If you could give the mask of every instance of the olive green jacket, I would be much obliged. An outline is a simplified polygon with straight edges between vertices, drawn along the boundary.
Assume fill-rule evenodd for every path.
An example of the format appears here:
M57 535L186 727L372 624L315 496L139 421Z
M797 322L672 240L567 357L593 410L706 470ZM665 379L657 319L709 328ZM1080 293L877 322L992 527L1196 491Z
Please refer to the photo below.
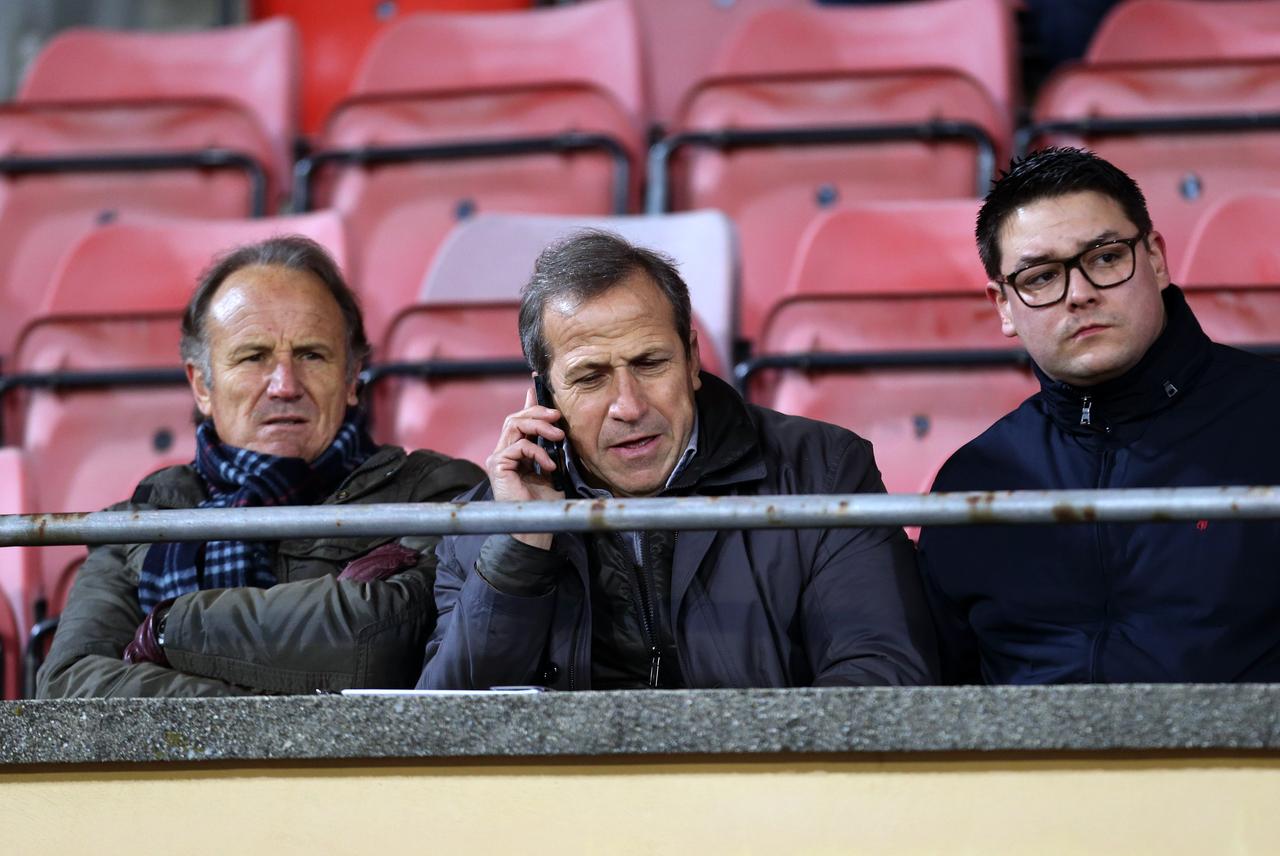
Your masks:
M78 573L48 657L38 675L38 697L139 696L201 696L328 691L357 687L411 687L420 671L424 644L434 626L435 535L400 539L422 555L417 565L379 582L361 583L336 579L347 563L394 538L329 538L281 541L275 553L276 585L200 591L176 598L165 623L165 650L171 669L149 663L127 664L120 657L145 615L137 600L138 577L149 543L93 547ZM407 453L386 445L355 470L323 504L448 501L485 478L474 464L428 452ZM112 510L193 508L207 497L202 479L188 466L162 469L143 480L130 502L112 506Z

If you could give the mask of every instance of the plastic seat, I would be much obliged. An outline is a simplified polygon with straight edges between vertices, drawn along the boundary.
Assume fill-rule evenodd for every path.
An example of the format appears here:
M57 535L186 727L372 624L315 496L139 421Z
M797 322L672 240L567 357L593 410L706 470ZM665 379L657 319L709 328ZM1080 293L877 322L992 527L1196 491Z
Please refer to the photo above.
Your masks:
M768 9L805 7L812 4L812 0L739 0L729 3L718 0L641 0L634 5L640 25L646 82L650 98L650 118L657 126L666 126L675 118L682 100L693 87L709 75L722 46L735 30L753 15Z
M258 123L270 142L272 154L267 164L277 191L287 188L298 124L298 106L300 91L298 34L291 20L280 18L247 25L188 32L129 32L91 29L69 29L50 40L33 61L20 86L17 97L20 102L47 101L117 102L186 99L219 99L239 107ZM138 137L136 143L155 144L146 137Z
M298 166L299 199L316 173L315 200L341 210L350 225L353 245L360 249L354 272L362 287L371 335L381 338L396 310L410 304L441 240L456 223L478 212L505 211L600 215L627 211L638 192L642 139L636 111L642 107L638 46L634 18L627 0L600 0L579 6L514 13L410 16L388 29L371 48L353 86L353 98L339 106L328 123L317 154Z
M329 211L304 217L224 222L159 221L114 224L91 234L69 252L46 302L46 314L27 327L14 356L14 372L31 376L93 372L138 372L169 375L168 381L149 384L142 378L117 378L116 384L85 388L30 388L11 391L6 401L6 430L12 442L21 445L39 478L31 493L35 508L44 512L88 512L128 498L138 481L160 467L189 462L194 454L193 401L180 372L179 317L198 277L215 255L233 246L283 233L305 233L327 244L341 265L346 255L339 218ZM80 546L42 548L39 562L46 598L65 590L67 572L85 552Z
M10 355L21 325L38 310L49 281L68 246L103 224L138 214L242 218L254 210L251 180L233 158L224 169L192 168L152 171L27 172L31 158L73 160L87 154L117 158L131 158L145 148L154 155L222 150L265 162L272 150L258 125L239 108L223 103L196 103L74 107L13 104L0 107L0 174L0 187L0 300L6 310L0 314L0 354Z
M809 4L765 11L750 18L732 34L712 68L715 75L746 75L818 73L844 71L947 69L969 76L988 92L1007 117L1012 117L1019 98L1016 27L1008 0L914 0L843 8L821 7Z
M11 668L10 657L18 658L27 631L35 620L33 606L43 592L39 570L38 547L0 547L0 614L0 635L5 661L5 682L0 687L8 698L15 697L8 690L9 680L18 680ZM0 447L0 514L27 514L34 510L31 498L30 473L27 466L25 453L19 447ZM5 630L6 619L13 624L13 631ZM8 635L9 631L16 634L13 645Z
M705 328L707 338L701 341L701 350L710 366L729 366L733 306L737 277L737 243L732 224L722 212L702 211L656 216L588 217L512 214L482 214L456 227L445 240L417 295L419 304L448 304L517 299L539 253L551 243L582 228L604 229L616 233L638 245L671 255L690 289L692 307Z
M1280 344L1280 244L1277 240L1275 223L1280 222L1280 190L1266 192L1244 193L1223 200L1208 211L1193 233L1178 280L1205 331L1215 340L1240 346L1264 346L1274 351Z
M391 363L434 361L485 361L491 366L476 377L390 378L376 386L373 430L377 439L410 449L427 448L481 464L492 451L505 416L521 407L531 383L521 351L517 329L518 305L509 302L466 306L418 306L405 311L391 328L384 351ZM512 371L497 375L492 372L492 362L509 363Z
M612 95L637 120L646 112L641 64L638 23L630 0L595 0L583 4L514 12L408 15L391 25L371 45L352 82L350 95L422 93L521 85L543 85L551 81L589 83Z
M1217 202L1242 191L1280 187L1280 129L1267 129L1259 119L1280 112L1280 60L1158 65L1084 65L1064 70L1054 75L1041 91L1034 109L1034 124L1028 134L1034 144L1084 145L1128 172L1144 190L1156 228L1165 235L1174 270L1198 220Z
M0 663L3 667L3 678L0 682L0 698L10 700L19 698L21 694L22 637L19 633L18 627L8 602L0 599Z
M846 426L872 441L886 485L893 492L926 491L945 458L1034 393L1037 387L1019 347L1001 334L999 320L985 293L985 279L971 235L978 202L962 201L867 205L826 215L814 223L805 235L788 286L788 295L770 314L760 348L758 369L750 385L751 397L773 408ZM844 366L819 365L842 357Z
M1003 0L926 0L916 3L845 9L814 8L766 10L748 21L730 39L713 69L718 75L692 92L667 139L651 149L649 211L710 207L727 211L740 228L744 258L739 337L750 344L760 336L764 308L781 287L805 226L826 210L869 200L975 197L1008 149L1011 104L1014 100L1012 15Z
M415 378L393 377L377 385L375 396L375 437L410 449L427 448L480 463L492 452L505 416L521 408L531 380L522 355L518 332L518 302L493 302L461 305L419 305L403 311L391 328L385 350L387 361L393 364L437 362L459 369L459 363L472 363L471 373ZM703 368L718 374L721 368L709 357ZM702 340L706 331L695 316L694 324ZM495 364L503 364L503 371L495 371Z
M1280 57L1280 2L1272 0L1128 0L1114 7L1095 31L1086 53L1086 62L1203 60Z
M299 32L301 44L302 108L301 118L303 131L310 135L319 131L323 120L342 97L346 95L362 55L374 38L400 16L416 12L439 11L494 11L522 9L531 5L531 0L397 0L392 4L367 3L359 5L331 3L317 3L312 0L252 0L252 14L257 19L285 16L292 20Z
M179 312L184 309L201 274L218 254L236 247L278 236L298 234L312 238L325 247L344 271L350 259L344 224L338 212L326 210L286 217L217 220L140 217L98 228L76 244L58 269L40 307L40 317L61 316L61 325L75 323L65 316L117 316L153 312ZM177 352L170 354L176 366Z

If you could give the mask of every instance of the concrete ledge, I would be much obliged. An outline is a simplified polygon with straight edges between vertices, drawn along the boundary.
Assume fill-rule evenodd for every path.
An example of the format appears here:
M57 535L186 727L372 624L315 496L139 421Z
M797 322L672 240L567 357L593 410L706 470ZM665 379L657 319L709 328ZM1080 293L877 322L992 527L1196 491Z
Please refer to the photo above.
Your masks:
M183 761L333 760L411 758L847 753L1273 750L1280 749L1280 685L1088 685L1080 686L676 691L426 697L288 697L27 701L0 703L0 765Z

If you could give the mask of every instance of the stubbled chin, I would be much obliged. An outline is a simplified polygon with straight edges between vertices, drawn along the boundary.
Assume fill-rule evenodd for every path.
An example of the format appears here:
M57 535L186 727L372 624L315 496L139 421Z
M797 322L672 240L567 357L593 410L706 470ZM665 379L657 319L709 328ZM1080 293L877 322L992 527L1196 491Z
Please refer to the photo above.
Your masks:
M261 436L249 449L263 453L283 457L289 457L308 458L309 436L300 433L296 436L279 436L280 433L294 433L292 432L270 432L265 436Z

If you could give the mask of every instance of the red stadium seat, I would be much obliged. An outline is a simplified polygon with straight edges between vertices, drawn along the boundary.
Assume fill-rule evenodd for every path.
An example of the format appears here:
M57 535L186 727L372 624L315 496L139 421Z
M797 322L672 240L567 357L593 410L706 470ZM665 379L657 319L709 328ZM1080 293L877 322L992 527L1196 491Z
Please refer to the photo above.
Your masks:
M1094 33L1085 57L1086 62L1203 60L1273 58L1280 56L1280 1L1268 0L1128 0L1113 8Z
M638 48L634 18L627 0L601 0L580 6L505 14L413 15L390 27L370 49L352 90L356 95L334 111L316 155L298 166L298 198L307 203L311 173L318 170L315 198L346 215L358 256L354 277L362 286L371 335L380 339L397 310L411 303L438 244L456 223L481 210L577 214L625 213L638 191L642 140L636 113L641 105Z
M104 102L202 99L220 99L237 106L256 120L270 141L272 156L267 164L279 191L287 187L298 123L299 69L298 37L294 24L284 18L247 25L188 32L131 32L85 29L67 30L52 39L34 59L18 90L18 101L69 101ZM137 143L148 144L148 137L138 137Z
M208 217L243 217L266 208L288 185L296 123L296 36L291 24L282 20L245 27L193 33L138 33L89 30L70 30L54 38L35 58L21 83L17 101L0 108L0 280L0 353L10 355L17 332L38 306L61 252L94 226L135 212Z
M724 43L743 22L761 11L777 8L798 8L812 5L813 0L739 0L729 3L718 0L640 0L634 4L640 25L645 75L651 104L650 117L658 126L666 126L675 118L682 100L693 87L709 74Z
M507 302L461 306L417 306L404 311L392 326L384 349L385 359L391 363L446 362L485 362L478 375L457 377L391 378L377 385L373 423L377 439L411 448L427 448L480 463L492 452L505 416L521 407L531 382L524 365L517 329L518 305ZM499 375L494 372L493 363L506 363L509 370Z
M6 684L14 676L9 667L9 656L17 656L27 631L36 619L32 606L43 593L42 582L39 571L38 547L2 547L0 551L0 612L6 611L15 625L18 644L12 647L3 627L5 617L0 615L0 639L4 647ZM34 511L31 495L30 473L27 466L25 453L19 448L9 446L0 448L0 514L26 514Z
M1185 262L1177 281L1188 286L1211 285L1265 285L1280 284L1280 189L1266 191L1244 192L1228 197L1211 207L1197 225L1187 246Z
M1020 403L1038 388L1019 349L1001 334L998 316L985 296L985 278L972 240L977 201L870 204L828 214L813 224L804 237L786 297L770 315L753 369L752 398L777 409L843 425L871 440L888 489L899 492L925 491L945 458Z
M10 700L19 698L21 694L22 637L19 633L18 627L8 602L0 599L0 664L3 668L3 675L0 681L0 698Z
M368 45L399 16L419 12L515 10L531 6L531 0L398 0L390 4L317 3L312 0L253 0L251 7L255 20L284 15L293 21L300 34L302 67L302 127L306 134L319 132L323 120L342 97L347 94L359 62Z
M436 373L424 377L391 377L379 384L375 396L375 436L382 441L395 443L410 449L427 448L480 463L492 452L504 418L521 407L531 382L521 351L518 330L518 304L512 301L457 305L419 305L403 311L392 327L384 351L390 364L436 363ZM701 340L706 332L695 316L694 323ZM720 368L709 359L708 371ZM472 364L469 371L461 370L464 363Z
M582 228L610 230L637 244L672 256L690 289L692 308L704 326L706 337L700 342L706 368L716 373L729 364L733 305L737 279L737 245L732 223L721 212L703 211L656 216L605 217L581 217L517 214L481 214L455 228L445 240L417 295L419 304L457 304L518 299L520 287L527 281L539 252L554 241Z
M0 268L0 353L10 355L21 325L38 310L53 272L67 247L102 224L139 214L245 218L253 208L251 182L234 160L226 161L230 169L192 168L156 171L102 171L103 158L116 158L116 165L126 165L139 153L165 157L180 152L221 159L220 150L266 162L272 150L257 124L239 108L218 101L121 106L56 106L12 104L0 108ZM74 163L85 156L93 156L89 171L44 172L51 162Z
M1280 60L1219 62L1211 64L1103 64L1078 66L1057 72L1042 89L1034 109L1035 124L1026 132L1032 144L1085 145L1129 173L1144 190L1156 228L1165 235L1174 270L1197 222L1213 204L1241 191L1280 187L1280 130L1274 127L1274 117L1280 113Z
M712 67L717 75L747 75L821 73L833 71L950 70L969 76L994 99L1007 117L1012 118L1019 97L1016 26L1008 0L915 0L844 8L822 8L811 4L761 12L737 28Z
M743 276L739 337L750 343L760 336L764 308L783 284L803 228L825 210L867 200L972 197L984 186L995 164L1006 153L1014 95L1012 16L1004 0L926 0L916 3L849 9L781 9L763 12L746 22L728 42L714 70L722 75L697 88L686 102L671 136L651 150L649 212L667 208L665 162L671 155L670 207L677 209L710 207L725 210L736 220L742 236Z
M423 93L564 82L590 83L613 96L637 120L645 114L638 25L630 0L594 0L588 3L527 11L481 14L424 14L405 16L386 29L374 42L361 63L350 90L350 95Z
M327 244L341 265L346 255L340 220L331 212L301 217L244 221L156 221L114 224L90 235L70 250L45 305L46 313L26 328L15 354L13 373L47 383L10 391L6 404L6 430L12 442L21 445L40 478L31 491L35 509L46 512L90 511L126 499L140 478L160 467L190 461L194 453L193 402L179 371L179 316L199 275L215 254L236 245L284 233L306 233ZM79 547L43 547L40 557L44 593L51 598L64 589L67 572L85 551ZM136 375L87 386L67 386L86 372L124 372ZM54 374L63 375L56 384L48 384Z
M1186 260L1178 280L1205 331L1215 340L1235 345L1264 347L1273 353L1280 344L1280 190L1233 195L1213 206L1197 225L1186 251Z
M76 512L96 510L128 498L140 478L161 467L189 461L194 454L193 403L187 388L172 383L156 387L136 385L63 391L36 389L10 394L17 416L6 421L19 433L33 471L41 474L32 491L35 508L43 512ZM178 368L178 314L153 314L128 320L50 319L38 321L27 329L17 353L18 371L26 373L80 372L109 370L164 371ZM80 561L84 547L42 547L39 556L44 593L51 595L70 564Z
M139 218L98 228L72 247L56 274L41 306L41 316L110 316L152 312L176 312L184 309L201 274L220 252L275 236L302 234L325 246L344 270L349 261L345 227L339 214L328 210L286 217L220 220ZM169 355L174 365L178 364L175 351Z

